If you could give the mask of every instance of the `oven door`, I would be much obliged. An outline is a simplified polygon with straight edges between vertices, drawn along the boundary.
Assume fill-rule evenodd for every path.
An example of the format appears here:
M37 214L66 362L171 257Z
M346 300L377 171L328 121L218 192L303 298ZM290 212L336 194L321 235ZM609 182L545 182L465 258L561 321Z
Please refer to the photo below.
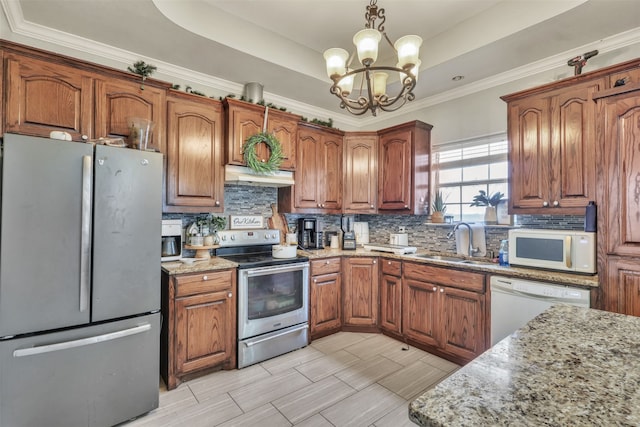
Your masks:
M309 281L309 262L273 266L241 269L238 273L238 336L240 340L281 329L308 321Z

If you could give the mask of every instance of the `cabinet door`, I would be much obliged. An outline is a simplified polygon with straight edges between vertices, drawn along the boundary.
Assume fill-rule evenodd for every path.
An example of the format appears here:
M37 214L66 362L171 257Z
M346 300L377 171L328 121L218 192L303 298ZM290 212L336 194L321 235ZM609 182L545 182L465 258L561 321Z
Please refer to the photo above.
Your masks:
M235 344L235 326L235 298L227 291L223 291L179 298L175 301L176 332L175 358L176 370L177 374L183 374L230 361L234 353L233 349Z
M523 209L542 209L549 204L550 174L550 134L549 125L550 115L548 98L535 97L514 102L508 106L508 124L510 179L510 211L515 213L524 212Z
M185 208L198 212L223 212L223 201L224 183L222 159L222 109L219 102L207 99L201 101L170 97L168 101L167 132L167 176L166 211L176 211L184 212Z
M606 220L607 252L611 254L634 256L640 257L640 228L637 221L640 216L640 151L637 146L640 129L640 95L637 91L633 96L607 98L600 101L604 103L601 116L605 116L604 134L600 143L604 151L605 175L608 181L603 187L603 196L600 204L606 213Z
M603 290L605 301L605 309L611 311L634 316L640 316L640 261L636 259L623 259L613 258L608 261L606 277L606 284Z
M564 210L572 208L584 208L590 200L595 200L596 137L595 132L595 113L596 105L592 99L593 93L604 88L604 78L563 90L552 98L551 103L552 112L551 123L551 156L552 186L550 192L549 204L553 207L558 207Z
M439 292L442 317L442 328L441 347L447 352L471 360L481 353L484 349L484 296L468 291L446 287L440 287Z
M69 133L74 140L81 140L83 136L92 137L93 89L93 79L91 75L74 68L11 54L6 54L6 112L5 131L15 133L37 136L48 137L51 131L63 131Z
M412 140L412 130L401 130L381 136L379 144L378 201L378 210L408 210L412 209L411 202L412 170L412 152L411 148Z
M130 118L143 118L154 122L151 146L158 148L162 153L166 150L164 138L165 132L165 102L166 96L165 91L146 85L142 90L140 82L110 79L112 80L96 80L95 120L95 137L128 137L130 132L129 125Z
M344 204L344 213L376 213L377 209L377 152L378 148L377 143L377 134L361 135L346 136L344 144L344 178L343 182Z
M381 275L380 292L380 327L384 330L397 333L402 333L401 317L402 311L402 278L386 274Z
M402 293L403 301L403 311L402 328L405 336L427 345L438 346L439 342L438 331L440 327L440 318L438 302L438 287L434 284L413 279L404 278L403 285L403 289Z
M270 110L268 114L268 131L274 135L281 144L283 156L284 157L279 169L284 170L296 170L296 151L297 129L297 115L293 118L284 117L280 117L277 113Z
M330 331L338 330L342 324L342 309L341 277L340 273L331 273L312 277L310 289L310 305L311 309L310 318L310 328L312 336L317 336Z
M321 136L318 132L311 130L304 129L299 131L297 150L297 167L295 181L295 208L304 208L317 209L319 206L318 174L320 169L321 159L317 158L317 153L320 152Z
M343 262L344 292L344 324L354 326L373 326L377 325L379 301L378 298L378 264L376 258L345 258Z
M227 147L228 147L227 164L245 165L243 154L243 146L247 139L252 136L261 132L263 127L263 114L252 109L245 109L234 104L229 106L229 123ZM268 150L265 144L258 144L256 147L256 153L260 159L268 155Z
M317 173L317 181L318 197L321 209L328 213L333 212L340 213L342 206L342 183L343 179L342 168L342 158L343 144L342 137L332 134L328 134L323 136L316 159L319 169Z

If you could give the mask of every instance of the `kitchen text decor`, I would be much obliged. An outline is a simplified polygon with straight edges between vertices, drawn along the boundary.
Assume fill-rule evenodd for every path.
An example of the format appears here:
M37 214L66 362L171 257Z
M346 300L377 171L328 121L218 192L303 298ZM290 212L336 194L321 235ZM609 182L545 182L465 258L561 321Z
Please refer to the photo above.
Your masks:
M250 215L236 216L230 215L230 229L260 229L264 228L264 217L255 215Z

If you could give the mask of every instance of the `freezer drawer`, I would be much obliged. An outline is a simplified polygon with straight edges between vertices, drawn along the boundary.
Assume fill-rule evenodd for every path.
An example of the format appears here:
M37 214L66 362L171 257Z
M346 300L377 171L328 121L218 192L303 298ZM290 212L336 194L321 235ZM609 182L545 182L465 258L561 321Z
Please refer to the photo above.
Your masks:
M0 342L0 426L24 427L43 426L56 427L111 426L145 413L158 406L159 384L159 329L160 313L57 333Z

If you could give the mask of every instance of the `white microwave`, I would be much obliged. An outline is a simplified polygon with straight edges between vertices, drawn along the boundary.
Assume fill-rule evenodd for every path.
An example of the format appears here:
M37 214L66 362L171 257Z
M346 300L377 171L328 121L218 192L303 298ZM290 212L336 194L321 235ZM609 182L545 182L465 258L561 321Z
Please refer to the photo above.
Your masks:
M593 274L597 273L596 240L596 233L566 230L516 229L511 229L509 233L509 265L548 269L587 274Z

